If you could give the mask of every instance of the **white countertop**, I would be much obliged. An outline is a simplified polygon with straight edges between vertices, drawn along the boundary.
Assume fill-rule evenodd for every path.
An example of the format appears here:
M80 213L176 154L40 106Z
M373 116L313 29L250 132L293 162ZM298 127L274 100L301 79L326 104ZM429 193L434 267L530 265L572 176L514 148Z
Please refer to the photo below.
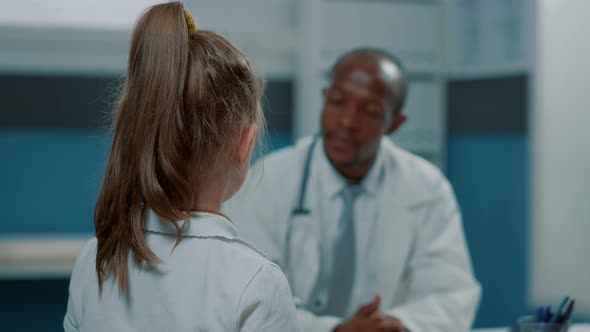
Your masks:
M69 234L67 235L28 235L24 236L16 235L4 236L0 237L0 279L28 279L51 278L69 278L75 260L85 242L89 240L92 236L91 234Z

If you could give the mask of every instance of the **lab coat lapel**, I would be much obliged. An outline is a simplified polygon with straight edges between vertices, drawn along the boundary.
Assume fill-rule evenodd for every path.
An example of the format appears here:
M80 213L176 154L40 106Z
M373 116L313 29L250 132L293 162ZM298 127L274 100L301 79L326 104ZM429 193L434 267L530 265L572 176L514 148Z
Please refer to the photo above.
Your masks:
M403 275L410 251L413 238L413 228L410 209L410 204L413 196L411 190L404 184L406 180L398 166L393 163L395 159L390 159L387 168L388 175L385 180L383 191L380 198L380 212L375 234L376 239L379 273L377 273L377 290L382 294L384 307L392 305L397 287Z
M305 303L308 303L319 275L320 269L320 209L318 196L319 188L318 177L316 176L317 170L314 169L312 160L312 167L305 199L305 206L310 210L308 214L293 216L289 247L289 271L287 271L295 296L296 296Z

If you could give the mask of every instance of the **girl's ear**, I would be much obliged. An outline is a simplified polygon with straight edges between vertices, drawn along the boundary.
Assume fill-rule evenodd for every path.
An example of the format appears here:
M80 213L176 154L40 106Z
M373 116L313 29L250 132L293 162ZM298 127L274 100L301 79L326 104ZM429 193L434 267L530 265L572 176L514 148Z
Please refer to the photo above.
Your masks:
M256 124L252 124L242 129L238 142L237 151L237 160L240 164L249 162L257 134L258 129Z

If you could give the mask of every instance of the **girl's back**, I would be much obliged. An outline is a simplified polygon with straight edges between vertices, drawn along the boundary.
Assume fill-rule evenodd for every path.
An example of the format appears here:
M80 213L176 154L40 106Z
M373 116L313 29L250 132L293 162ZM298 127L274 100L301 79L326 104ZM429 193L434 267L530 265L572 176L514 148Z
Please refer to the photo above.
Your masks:
M85 246L72 273L68 306L64 326L67 331L291 331L297 330L295 312L287 282L279 268L267 260L250 245L241 240L233 224L219 212L223 203L238 191L246 177L254 143L265 122L260 105L261 85L243 54L224 38L212 32L197 30L192 17L179 1L150 7L139 19L132 33L127 76L113 116L114 136L105 175L97 201L94 217L96 237Z
M291 331L296 318L292 304L283 299L291 297L287 283L279 267L269 262L249 244L239 239L236 229L226 218L213 214L202 214L190 218L183 226L183 241L173 250L176 240L176 230L165 221L161 221L153 212L147 218L145 239L148 245L163 262L157 265L144 264L141 269L132 265L128 272L129 293L123 296L115 280L105 280L101 297L98 292L95 263L97 241L93 238L84 248L75 268L70 288L70 309L64 323L67 330L94 331L231 331Z

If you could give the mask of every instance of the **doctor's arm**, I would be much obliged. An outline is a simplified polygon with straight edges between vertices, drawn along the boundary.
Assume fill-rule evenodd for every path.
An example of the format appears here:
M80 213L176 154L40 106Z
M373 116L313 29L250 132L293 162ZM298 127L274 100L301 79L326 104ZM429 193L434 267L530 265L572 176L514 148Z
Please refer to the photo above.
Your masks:
M469 255L463 231L461 215L450 184L444 179L433 199L414 207L412 212L419 215L413 250L406 269L407 291L406 301L385 313L401 320L406 328L412 332L431 331L469 331L479 302L481 289L473 274Z

